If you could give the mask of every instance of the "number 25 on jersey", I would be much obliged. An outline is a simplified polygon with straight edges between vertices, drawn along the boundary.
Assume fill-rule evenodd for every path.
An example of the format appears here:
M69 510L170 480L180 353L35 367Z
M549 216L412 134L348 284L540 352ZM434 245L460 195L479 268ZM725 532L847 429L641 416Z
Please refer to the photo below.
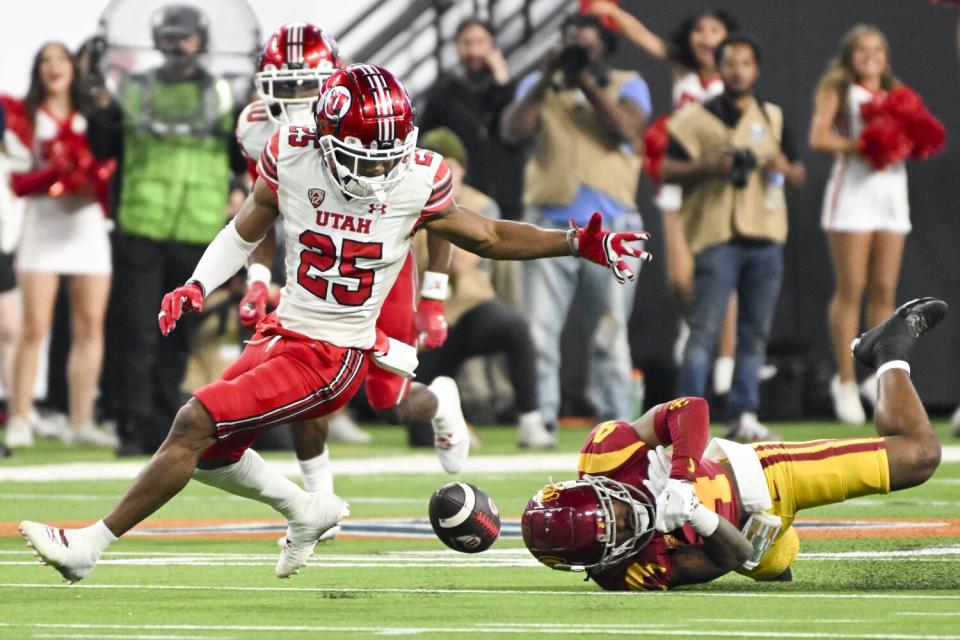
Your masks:
M344 238L339 256L334 239L329 235L307 230L300 234L299 241L306 248L300 252L300 264L297 277L298 284L318 298L347 306L361 306L371 297L375 274L374 269L357 266L356 262L357 258L378 259L382 257L382 243L362 242ZM344 284L336 283L331 284L328 278L311 272L311 266L315 271L327 272L333 269L339 260L338 272L341 277L357 280L356 288Z

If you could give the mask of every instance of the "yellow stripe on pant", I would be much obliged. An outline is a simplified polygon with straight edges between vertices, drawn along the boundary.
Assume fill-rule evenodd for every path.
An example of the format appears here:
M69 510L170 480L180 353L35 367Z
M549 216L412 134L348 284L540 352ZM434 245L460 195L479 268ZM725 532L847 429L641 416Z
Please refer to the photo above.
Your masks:
M771 512L781 518L782 526L780 533L757 567L749 571L741 569L737 571L756 580L770 580L782 574L794 560L799 550L799 540L792 524L797 511L863 496L890 492L889 470L884 438L875 437L854 439L834 439L795 443L760 443L752 445L761 462L773 503Z

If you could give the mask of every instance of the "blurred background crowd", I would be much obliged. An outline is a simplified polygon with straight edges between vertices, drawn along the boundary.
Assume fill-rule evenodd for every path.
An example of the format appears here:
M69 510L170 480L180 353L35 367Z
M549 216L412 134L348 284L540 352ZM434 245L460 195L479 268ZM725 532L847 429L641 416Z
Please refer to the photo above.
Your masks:
M959 14L950 2L909 1L772 3L531 0L425 0L359 3L340 12L295 2L272 12L261 2L84 2L88 21L65 34L30 32L31 50L6 59L0 100L0 380L5 396L6 447L29 447L38 436L115 449L122 456L151 452L160 444L177 409L192 390L216 378L250 335L236 316L246 285L242 275L213 295L202 314L187 317L175 333L162 339L155 323L160 298L188 278L204 249L250 190L249 155L236 141L237 117L248 103L263 99L253 81L263 40L283 24L302 20L319 25L343 61L384 64L406 82L417 107L420 146L442 153L451 165L455 200L481 213L563 229L601 210L608 227L652 231L647 248L656 256L633 283L619 284L605 271L576 258L492 264L458 250L452 259L447 342L420 355L419 381L456 375L466 415L473 424L518 424L520 445L547 448L563 423L633 418L650 405L678 395L704 395L731 438L747 441L771 437L763 421L824 418L863 425L875 399L876 382L855 369L847 347L853 338L909 298L931 294L952 302L960 288L959 155L949 139L960 121ZM936 353L921 353L913 378L932 414L952 415L960 437L960 332L953 330ZM361 397L330 424L332 438L365 443L372 436L356 423L375 420ZM433 446L432 430L408 426L411 446Z

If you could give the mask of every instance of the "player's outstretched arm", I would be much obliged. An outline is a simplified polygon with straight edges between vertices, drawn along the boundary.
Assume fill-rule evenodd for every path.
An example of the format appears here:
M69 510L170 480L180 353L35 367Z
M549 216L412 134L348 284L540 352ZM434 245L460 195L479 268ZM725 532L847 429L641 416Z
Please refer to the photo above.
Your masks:
M232 221L225 226L206 249L193 274L186 284L165 295L158 318L161 332L166 335L175 328L177 322L184 311L201 311L203 307L203 297L218 287L242 268L251 254L279 215L276 194L264 180L260 178Z
M620 282L636 277L622 258L630 256L649 261L653 255L627 243L649 239L649 234L643 231L627 232L613 232L602 227L602 214L595 212L587 226L582 228L574 226L568 231L546 229L525 223L503 220L493 220L453 203L448 208L426 221L423 226L461 248L486 258L502 260L523 260L574 255L609 268Z
M705 536L703 545L680 548L674 551L675 570L670 579L670 587L709 582L739 567L748 560L752 552L752 545L735 526L721 517L716 529L711 535Z

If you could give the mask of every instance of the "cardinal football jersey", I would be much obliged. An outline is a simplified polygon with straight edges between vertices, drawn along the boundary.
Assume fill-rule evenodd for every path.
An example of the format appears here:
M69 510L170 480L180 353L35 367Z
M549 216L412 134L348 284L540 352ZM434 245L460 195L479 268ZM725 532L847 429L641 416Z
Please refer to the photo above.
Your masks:
M602 475L638 488L646 492L642 482L647 476L649 447L642 441L634 428L628 422L610 421L597 425L589 434L581 449L578 466L579 475ZM656 533L640 554L591 577L606 590L667 590L674 569L672 551L678 547L701 544L703 539L688 525L667 534ZM739 503L735 490L719 464L703 458L699 463L695 478L696 492L701 502L722 517L738 526Z
M376 319L410 249L413 233L421 223L447 208L452 201L452 182L449 168L441 155L416 148L406 173L384 201L348 199L326 169L313 127L284 125L274 133L261 154L257 169L260 177L274 190L284 223L286 280L276 314L284 328L343 347L370 348L374 344Z

